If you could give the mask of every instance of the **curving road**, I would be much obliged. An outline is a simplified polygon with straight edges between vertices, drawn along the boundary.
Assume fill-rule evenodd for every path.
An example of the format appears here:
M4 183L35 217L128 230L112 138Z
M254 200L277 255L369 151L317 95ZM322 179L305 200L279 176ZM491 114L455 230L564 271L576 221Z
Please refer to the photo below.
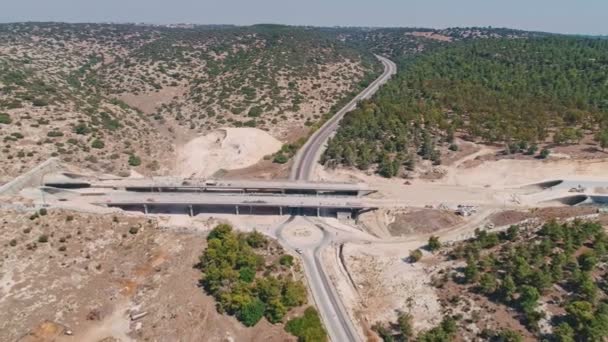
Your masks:
M323 320L330 339L335 342L360 341L361 337L358 332L323 267L321 259L321 255L323 248L333 241L327 227L320 223L307 222L323 232L323 238L314 245L310 246L295 246L284 239L282 232L284 228L291 224L294 220L293 215L275 230L274 235L282 244L291 249L299 248L308 281L314 300ZM346 113L356 108L358 102L370 97L386 82L395 74L397 69L395 63L384 57L376 55L385 68L383 74L373 82L364 90L356 96L312 135L295 157L290 176L290 180L305 181L310 179L317 164L323 149L328 139L337 129L340 121Z
M332 341L360 341L360 338L338 295L335 292L330 280L324 270L321 260L321 254L323 249L332 242L332 235L322 224L314 222L306 218L292 216L275 228L271 235L279 241L283 246L293 250L300 250L302 260L309 287L311 290L313 299L323 321L329 336ZM283 231L288 226L308 227L308 229L318 229L321 233L321 238L317 241L310 243L303 244L297 241L292 241L284 236Z
M373 82L365 89L351 100L348 104L341 109L320 128L314 133L295 156L293 165L290 176L290 180L309 180L320 157L324 145L331 135L335 132L339 125L340 120L344 117L345 114L355 109L359 101L370 98L378 89L396 73L397 68L395 63L384 57L375 55L382 63L384 67L384 71L382 75Z

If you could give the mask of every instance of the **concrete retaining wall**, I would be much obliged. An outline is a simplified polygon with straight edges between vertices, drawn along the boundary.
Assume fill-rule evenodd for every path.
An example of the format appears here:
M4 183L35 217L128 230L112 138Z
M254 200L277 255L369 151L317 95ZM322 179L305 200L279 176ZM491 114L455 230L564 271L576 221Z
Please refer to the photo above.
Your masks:
M15 195L25 188L38 186L42 185L42 182L44 175L62 170L62 166L57 158L50 158L27 172L17 177L11 181L1 186L0 187L0 195Z

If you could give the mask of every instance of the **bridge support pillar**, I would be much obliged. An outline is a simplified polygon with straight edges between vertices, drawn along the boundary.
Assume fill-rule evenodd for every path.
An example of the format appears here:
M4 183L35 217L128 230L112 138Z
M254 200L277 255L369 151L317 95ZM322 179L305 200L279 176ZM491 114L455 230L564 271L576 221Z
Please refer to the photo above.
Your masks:
M144 210L144 213L147 214L148 214L148 207L145 203L143 206Z
M192 205L189 205L189 214L192 218L194 216L193 207Z
M281 217L283 214L283 209L280 205L279 208L279 212Z
M317 207L317 217L320 217L320 207Z
M235 206L235 209L236 215L239 215L239 206L237 206L239 205Z

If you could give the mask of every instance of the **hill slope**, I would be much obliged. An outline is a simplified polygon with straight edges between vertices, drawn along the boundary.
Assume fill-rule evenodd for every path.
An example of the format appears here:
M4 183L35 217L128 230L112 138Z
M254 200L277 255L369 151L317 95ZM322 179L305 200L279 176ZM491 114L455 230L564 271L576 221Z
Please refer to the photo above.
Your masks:
M292 140L304 134L309 126L378 71L378 65L371 54L363 53L318 30L270 25L246 27L208 27L174 28L131 25L30 23L0 25L0 138L4 142L0 160L1 180L6 180L50 156L58 156L64 161L107 172L120 173L134 166L142 173L166 172L175 157L174 148L197 135L223 126L263 128L282 141Z
M579 142L583 137L596 134L601 148L608 146L608 58L608 44L605 40L552 36L553 37L479 39L440 46L416 57L403 59L398 76L380 91L373 100L365 103L345 119L341 129L331 143L324 157L326 163L352 165L364 169L379 163L378 171L387 176L397 175L404 164L411 168L417 153L437 164L441 162L437 146L451 144L455 133L486 142L504 142L518 146L508 148L513 152L537 144L559 145Z

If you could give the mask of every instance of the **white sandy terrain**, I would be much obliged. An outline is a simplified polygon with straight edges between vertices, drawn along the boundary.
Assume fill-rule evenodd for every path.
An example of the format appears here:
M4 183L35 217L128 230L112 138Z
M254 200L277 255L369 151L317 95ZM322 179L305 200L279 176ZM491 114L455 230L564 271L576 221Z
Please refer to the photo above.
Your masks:
M264 156L277 152L281 148L282 143L264 131L253 128L223 128L211 132L206 135L197 137L178 149L174 174L185 177L208 177L221 169L227 170L245 168L253 165L262 160Z
M507 208L527 203L524 197L526 193L522 186L549 180L562 180L608 182L608 159L578 160L571 159L523 160L506 159L480 162L476 165L467 166L467 162L473 161L476 157L486 153L492 153L491 150L483 149L478 152L462 159L449 166L441 166L445 172L445 176L435 180L415 179L407 181L397 177L389 179L345 168L331 169L316 168L315 179L323 181L346 181L363 182L378 190L378 194L372 194L371 197L382 198L398 206L417 207L445 205L452 207L458 204Z
M418 244L414 242L409 244L387 245L345 244L344 249L344 255L347 266L357 287L358 297L358 304L348 303L360 309L368 323L395 321L399 311L410 313L415 317L414 328L418 331L431 328L441 320L441 307L434 287L430 285L431 275L428 268L422 263L411 264L406 262L410 249L419 248Z
M497 189L522 185L548 180L569 179L585 179L592 180L608 178L608 160L604 159L587 160L553 159L544 161L534 160L511 160L505 159L496 161L487 161L476 167L470 168L458 168L448 169L447 177L437 182L446 184L479 187L489 186Z

